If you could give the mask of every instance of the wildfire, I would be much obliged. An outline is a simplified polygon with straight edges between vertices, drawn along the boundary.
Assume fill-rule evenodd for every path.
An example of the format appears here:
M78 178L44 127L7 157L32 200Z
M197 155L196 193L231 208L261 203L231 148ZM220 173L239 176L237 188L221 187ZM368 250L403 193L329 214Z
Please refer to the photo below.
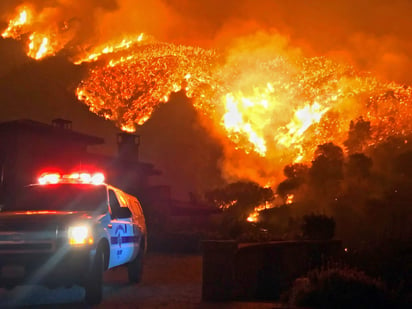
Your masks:
M156 107L160 104L167 102L170 94L179 91L184 87L189 95L193 95L194 91L199 91L202 84L206 82L211 77L211 63L214 58L214 52L192 47L180 46L152 41L139 41L130 47L129 56L118 55L114 57L104 66L94 68L90 73L88 78L81 83L77 90L77 95L80 100L85 102L93 112L120 123L120 127L128 127L130 132L136 125L141 125L147 121Z
M264 113L267 107L268 103L266 100L258 101L241 96L239 101L235 100L234 96L228 93L226 96L226 105L225 103L226 112L223 116L223 125L229 133L234 139L237 139L236 135L246 135L249 141L253 146L254 150L262 156L266 154L267 149L265 140L260 135L262 126L257 123L252 123L253 119L246 121L243 118L253 112L258 112L259 108ZM259 130L259 133L254 130Z
M70 47L70 55L75 64L87 62L90 69L88 76L79 84L76 92L78 99L86 104L92 112L116 122L121 129L131 133L146 122L159 105L167 102L173 92L184 90L196 109L209 120L209 126L222 135L225 158L221 168L228 178L253 180L262 184L281 176L282 167L292 162L309 162L317 145L332 141L340 146L346 138L350 121L361 117L371 122L373 142L379 142L392 135L412 133L412 88L394 83L382 82L347 65L339 64L324 57L307 57L284 47L268 34L254 41L253 37L245 38L226 50L209 50L196 47L160 42L146 34L139 33L132 35L124 35L116 40L111 39L103 42L88 42ZM35 9L25 5L18 7L2 34L3 38L27 39L28 55L36 60L53 55L73 42L75 23L60 11L56 13L52 8ZM48 21L61 16L62 20L53 23Z
M28 56L29 56L34 59L38 60L44 58L44 57L54 55L56 50L51 44L49 37L41 34L35 33L34 33L30 35L29 40L29 47Z
M17 16L9 21L8 28L1 34L3 38L19 38L22 32L23 27L31 22L31 10L27 7L23 6L18 9Z
M246 177L260 183L266 183L274 177L279 177L282 166L291 162L309 162L317 145L331 141L341 145L346 138L350 121L361 116L369 120L374 128L374 140L379 141L398 132L412 132L410 105L412 101L411 87L383 83L367 74L360 73L349 66L338 64L324 57L311 58L291 56L287 54L268 56L260 58L251 53L241 53L235 57L217 51L159 42L151 39L135 40L133 44L125 45L121 51L106 55L106 64L97 64L77 89L78 98L89 106L91 111L117 122L119 127L130 132L147 121L158 106L167 102L171 93L184 89L193 102L195 108L208 117L213 127L220 127L222 131L233 143L225 146L243 151L251 159L249 163L247 157L242 157L242 168L232 164L240 159L232 157L237 153L228 151L224 167L227 174L236 177Z
M255 211L249 215L247 219L247 221L252 223L253 222L257 222L258 220L259 213L256 211Z
M314 124L319 123L322 117L329 109L329 107L322 108L320 104L315 102L311 105L306 105L302 108L297 110L294 115L294 117L289 124L286 125L287 132L285 133L280 132L275 138L279 144L289 147L293 145L297 146L298 152L297 156L294 161L297 162L301 161L304 157L303 149L299 147L300 144L304 138L304 132L310 127Z
M265 202L265 203L256 207L255 207L254 211L250 214L249 215L246 220L249 222L257 222L259 217L259 212L263 210L272 208L274 206L269 202Z
M39 32L34 30L34 25L38 16L35 15L32 9L27 6L22 6L17 11L17 15L12 19L9 22L8 28L2 33L2 38L11 38L19 40L23 39L22 35L29 33L27 45L27 55L35 60L39 60L45 57L54 55L65 46L65 42L69 40L69 38L61 33L60 32L55 25L49 25L48 29L44 29L44 32Z
M226 203L219 205L219 209L225 210L231 207L237 203L239 201L235 200L231 200L233 201L230 201Z
M127 38L122 39L120 42L115 42L94 48L93 50L88 52L87 55L81 58L74 60L74 64L80 64L84 62L92 62L96 61L101 57L105 55L120 52L128 49L133 45L143 41L144 40L149 39L149 37L143 33L140 33L137 37ZM112 61L109 65L113 66L116 64Z
M287 197L285 203L287 205L293 204L294 196L294 194L287 194Z

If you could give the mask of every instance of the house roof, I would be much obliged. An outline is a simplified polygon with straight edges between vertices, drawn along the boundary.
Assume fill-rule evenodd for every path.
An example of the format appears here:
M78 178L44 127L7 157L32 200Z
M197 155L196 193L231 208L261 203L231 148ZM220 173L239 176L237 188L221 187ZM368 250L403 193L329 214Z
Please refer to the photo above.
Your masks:
M78 132L65 128L57 126L54 126L36 121L28 119L19 119L0 123L0 132L5 132L10 131L15 132L20 131L37 132L35 133L46 135L50 137L55 137L75 140L87 143L89 145L98 145L104 143L104 139L99 137L94 136Z

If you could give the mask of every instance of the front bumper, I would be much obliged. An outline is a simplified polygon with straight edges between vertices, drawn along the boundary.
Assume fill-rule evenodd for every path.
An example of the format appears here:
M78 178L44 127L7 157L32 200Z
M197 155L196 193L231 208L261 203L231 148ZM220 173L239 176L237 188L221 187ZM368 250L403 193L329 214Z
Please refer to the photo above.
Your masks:
M95 251L90 248L61 248L52 254L38 253L26 253L0 254L0 287L11 287L22 284L28 284L54 286L69 286L75 284L82 285L89 272L94 257Z

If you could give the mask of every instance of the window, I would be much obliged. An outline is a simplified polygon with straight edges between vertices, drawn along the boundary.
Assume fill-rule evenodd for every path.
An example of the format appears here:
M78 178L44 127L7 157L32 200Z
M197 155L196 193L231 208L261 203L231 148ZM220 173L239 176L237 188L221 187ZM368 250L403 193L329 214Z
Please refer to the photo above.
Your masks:
M117 216L118 211L120 208L121 207L116 195L114 191L113 190L109 190L109 201L111 210L112 218L116 218Z

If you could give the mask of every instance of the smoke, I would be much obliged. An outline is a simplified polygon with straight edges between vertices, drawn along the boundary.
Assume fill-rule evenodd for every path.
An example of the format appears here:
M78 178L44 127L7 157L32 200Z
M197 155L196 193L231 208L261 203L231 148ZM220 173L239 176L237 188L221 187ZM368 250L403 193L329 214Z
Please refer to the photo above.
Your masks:
M187 35L188 39L209 44L213 46L224 44L234 37L252 33L259 30L274 31L290 39L291 44L301 48L310 55L330 56L345 62L355 65L358 69L372 71L381 77L403 83L411 83L412 78L409 72L412 67L412 60L410 56L412 51L411 36L412 22L410 18L412 11L412 2L407 0L379 0L371 2L366 0L305 1L293 0L276 1L266 0L215 1L166 0L181 16L181 22L190 25Z
M340 61L348 62L361 70L371 71L382 78L408 84L412 82L410 71L412 67L412 45L410 28L412 30L412 2L408 0L375 0L372 5L368 0L303 1L295 0L274 1L270 0L197 0L163 0L145 1L123 0L87 0L83 1L69 0L3 0L0 4L0 17L4 25L16 13L16 9L23 4L33 7L36 13L35 29L55 27L60 31L64 25L70 48L85 48L129 35L133 35L143 32L154 36L161 41L194 45L210 48L224 48L234 38L262 31L275 32L290 40L291 44L304 50L308 55L329 56Z
M168 104L164 104L154 112L152 116L144 125L139 128L138 133L142 136L141 159L147 161L156 163L156 167L162 171L162 179L158 181L162 184L165 180L172 185L173 195L187 200L189 191L196 196L223 184L219 165L222 158L222 149L219 140L212 136L202 123L202 116L194 109L193 104L182 91L172 95Z

